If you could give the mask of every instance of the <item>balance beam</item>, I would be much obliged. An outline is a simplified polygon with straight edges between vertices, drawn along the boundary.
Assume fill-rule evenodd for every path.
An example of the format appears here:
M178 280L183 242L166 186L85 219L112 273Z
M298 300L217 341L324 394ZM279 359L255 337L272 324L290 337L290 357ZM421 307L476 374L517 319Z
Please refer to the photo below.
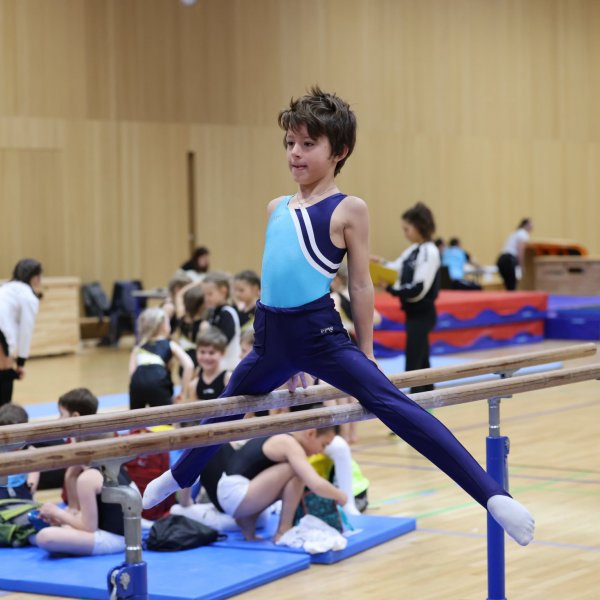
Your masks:
M0 453L0 475L49 470L76 465L98 464L113 459L194 447L206 446L293 431L330 426L375 418L359 404L347 404L298 412L197 426L163 432L118 437L45 448ZM436 408L520 393L600 378L600 364L559 370L548 373L536 374L453 387L415 394L411 397L424 408Z
M214 400L115 412L60 420L0 427L0 446L21 446L26 444L59 439L67 436L78 437L129 429L142 428L165 424L172 424L211 417L228 416L269 409L303 405L339 398L346 395L330 385L317 385L291 394L286 390L278 390L266 395L251 396L247 395ZM493 373L512 373L522 368L547 363L591 356L596 353L596 345L592 343L567 346L563 348L537 351L513 355L454 366L408 372L389 378L396 387L401 388L417 386Z

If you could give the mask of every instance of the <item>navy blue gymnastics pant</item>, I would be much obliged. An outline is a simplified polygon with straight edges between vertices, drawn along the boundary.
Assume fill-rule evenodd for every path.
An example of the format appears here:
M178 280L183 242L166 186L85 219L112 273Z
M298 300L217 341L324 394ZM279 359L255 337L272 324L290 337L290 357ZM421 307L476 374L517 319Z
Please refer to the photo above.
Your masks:
M354 397L393 431L442 470L484 507L491 496L498 494L508 495L483 469L442 423L396 388L371 360L367 358L350 340L328 295L313 302L294 309L276 309L258 304L254 323L255 341L253 349L236 368L222 397L246 394L262 394L270 392L284 383L293 375L301 371L309 373ZM181 487L190 487L220 446L211 446L186 450L172 468L172 474ZM240 415L207 419L202 423L212 423L239 419Z

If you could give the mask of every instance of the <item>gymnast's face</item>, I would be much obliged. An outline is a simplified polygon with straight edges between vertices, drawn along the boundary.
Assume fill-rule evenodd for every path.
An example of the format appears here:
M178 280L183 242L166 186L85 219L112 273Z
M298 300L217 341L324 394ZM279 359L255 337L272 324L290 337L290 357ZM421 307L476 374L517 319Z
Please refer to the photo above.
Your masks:
M288 130L285 140L288 165L293 178L299 185L309 185L314 184L333 173L339 158L333 156L330 142L326 136L322 135L317 138L312 138L308 133L306 126L302 125L298 130Z

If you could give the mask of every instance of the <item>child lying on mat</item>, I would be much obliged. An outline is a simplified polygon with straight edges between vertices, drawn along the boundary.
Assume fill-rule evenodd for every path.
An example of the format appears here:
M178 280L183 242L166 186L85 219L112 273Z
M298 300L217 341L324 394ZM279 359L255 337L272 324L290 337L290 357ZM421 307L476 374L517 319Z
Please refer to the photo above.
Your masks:
M335 437L335 428L330 427L249 440L238 451L228 444L224 445L208 464L202 475L202 483L211 501L219 511L233 517L240 528L246 540L256 540L257 520L277 499L282 501L279 525L273 541L278 541L281 536L292 527L295 513L306 486L318 495L334 500L341 506L347 504L347 497L345 493L317 474L307 460L307 456L320 453Z

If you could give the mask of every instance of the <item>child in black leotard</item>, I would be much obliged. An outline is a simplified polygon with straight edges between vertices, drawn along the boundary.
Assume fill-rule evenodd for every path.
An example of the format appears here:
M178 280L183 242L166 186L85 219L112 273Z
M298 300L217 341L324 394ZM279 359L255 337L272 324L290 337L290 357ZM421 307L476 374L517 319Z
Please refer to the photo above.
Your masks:
M177 332L176 338L183 349L188 355L196 368L197 365L196 358L196 341L199 334L205 312L204 301L204 295L200 284L196 282L182 288L176 297Z
M191 381L187 397L188 400L209 400L218 398L224 390L230 378L230 372L221 368L221 363L227 343L225 336L217 328L212 328L198 337L197 352L197 359L199 367L196 377Z
M201 332L205 331L209 325L217 328L226 336L227 344L221 364L223 369L233 370L239 362L240 321L237 310L229 304L230 288L230 280L228 276L222 273L209 273L202 282L202 288L204 295L205 305L208 310L207 320L208 325L203 324Z
M84 467L76 482L77 503L81 510L74 512L63 509L52 503L48 502L41 507L40 512L42 519L52 525L41 530L30 539L32 543L50 552L57 552L75 555L97 555L123 552L125 548L123 510L118 504L103 502L101 495L104 478L97 468ZM123 466L118 477L119 485L128 485L135 487Z
M259 275L251 270L245 270L235 275L233 282L233 299L239 316L242 332L252 328L256 309L256 303L260 297L261 284Z
M203 472L202 481L209 496L219 511L234 517L246 540L255 539L256 523L261 513L277 500L283 500L277 532L274 537L275 542L292 526L295 513L305 486L317 494L336 501L342 507L347 501L346 494L318 474L308 462L307 456L319 453L331 442L335 434L334 427L319 429L311 429L290 434L275 435L270 437L250 440L235 452L228 450L226 462L221 462L223 471L220 478L217 472L206 478Z
M189 383L193 374L193 362L178 344L168 339L170 332L169 318L161 308L149 308L141 313L138 323L138 329L140 336L140 344L134 347L131 353L129 367L131 378L129 391L130 395L130 408L134 409L149 406L159 406L171 404L173 397L173 385L170 372L170 362L173 356L178 361L183 370L181 397L185 397Z

